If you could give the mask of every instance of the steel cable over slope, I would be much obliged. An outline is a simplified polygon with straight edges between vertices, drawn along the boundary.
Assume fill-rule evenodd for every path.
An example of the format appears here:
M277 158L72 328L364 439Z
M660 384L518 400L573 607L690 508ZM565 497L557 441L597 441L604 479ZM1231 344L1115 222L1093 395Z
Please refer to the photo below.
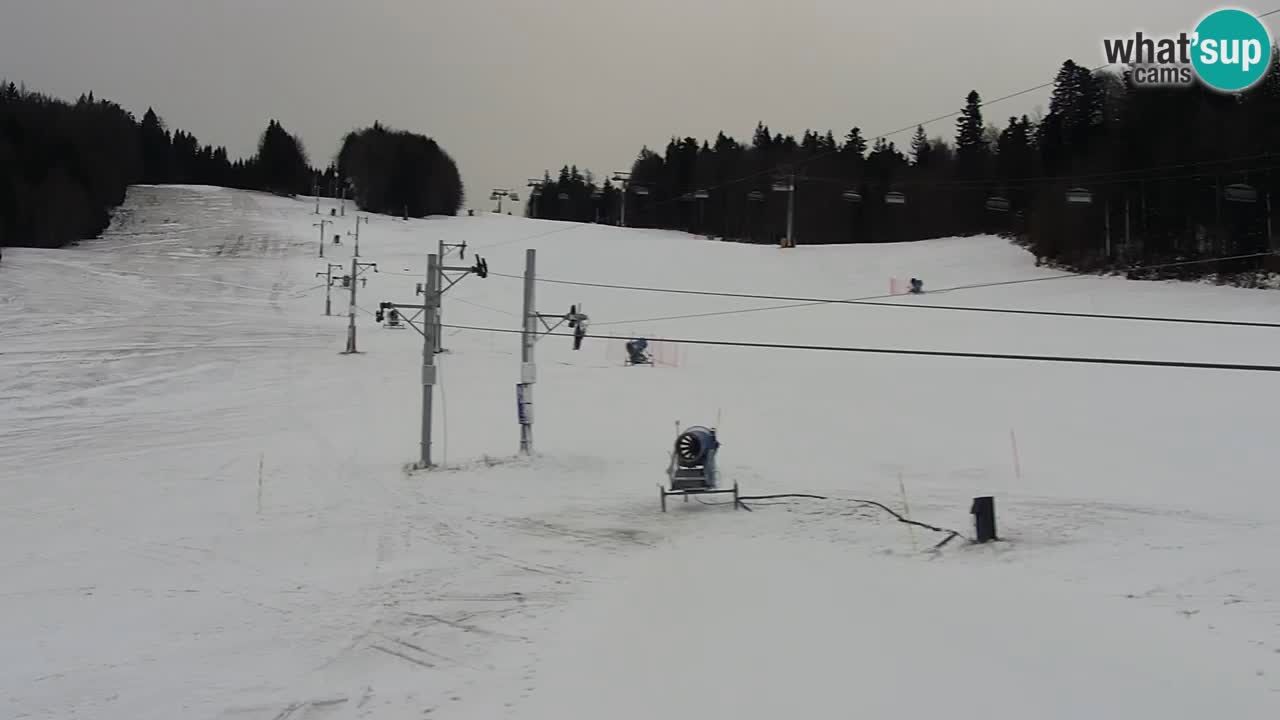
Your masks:
M1280 366L1237 363L1222 363L1066 356L949 351L779 343L651 337L645 337L647 341L679 344L764 349L899 355L959 358L1013 360L1064 363L1173 368L1246 371L1259 372L1280 372ZM514 329L445 324L441 327L465 331L519 334L522 330ZM539 336L575 337L572 333L554 332L539 332ZM621 339L587 335L596 339L613 340Z
M1001 308L939 305L911 302L880 302L887 299L904 297L900 295L879 295L845 299L807 297L670 288L539 278L537 282L562 285L627 291L745 299L789 301L789 304L618 321L605 321L592 324L599 326L628 325L674 320L691 319L826 305L857 305L879 307L1076 318L1267 328L1280 328L1280 323L1173 317ZM946 287L932 290L930 294L1075 278L1098 277L1093 275L1069 273L1044 277ZM1126 268L1127 272L1164 269L1189 265L1273 256L1271 252ZM522 276L491 271L490 275L521 280Z

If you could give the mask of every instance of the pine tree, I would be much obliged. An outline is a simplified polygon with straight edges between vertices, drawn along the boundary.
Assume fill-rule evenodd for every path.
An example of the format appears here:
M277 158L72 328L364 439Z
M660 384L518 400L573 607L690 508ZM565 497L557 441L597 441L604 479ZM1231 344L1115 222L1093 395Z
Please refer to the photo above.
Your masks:
M759 122L753 136L752 146L759 151L767 151L773 146L773 141L768 128L763 122Z
M1024 114L1021 118L1010 117L1006 128L1000 133L997 143L997 176L1002 182L1003 190L1019 209L1025 205L1025 179L1035 175L1034 165L1033 130L1031 120Z
M928 167L931 154L931 145L925 133L922 125L918 125L912 140L911 149L911 155L915 166L920 167Z
M966 104L957 121L956 156L959 176L964 179L975 179L983 177L988 150L984 137L984 126L981 110L981 100L977 91L971 91L966 98Z
M865 157L868 147L866 140L863 137L860 127L853 127L846 136L844 145L842 151L853 156L857 159L861 159Z
M280 123L272 119L260 140L257 160L261 167L265 189L275 192L291 195L310 191L311 172L305 151L297 138L288 133Z
M819 150L819 138L817 134L807 129L802 137L801 145L801 149L805 155L810 156L816 155Z
M139 127L139 142L141 146L143 170L143 182L149 184L163 184L171 181L171 143L163 123L152 108L148 108Z

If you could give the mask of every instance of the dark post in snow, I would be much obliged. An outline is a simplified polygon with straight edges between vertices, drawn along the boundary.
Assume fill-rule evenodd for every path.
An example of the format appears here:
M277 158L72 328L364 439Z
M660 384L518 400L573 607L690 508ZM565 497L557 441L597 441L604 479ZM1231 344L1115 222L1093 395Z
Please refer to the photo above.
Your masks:
M971 513L974 517L976 542L983 543L998 540L997 536L994 497L988 496L973 498Z

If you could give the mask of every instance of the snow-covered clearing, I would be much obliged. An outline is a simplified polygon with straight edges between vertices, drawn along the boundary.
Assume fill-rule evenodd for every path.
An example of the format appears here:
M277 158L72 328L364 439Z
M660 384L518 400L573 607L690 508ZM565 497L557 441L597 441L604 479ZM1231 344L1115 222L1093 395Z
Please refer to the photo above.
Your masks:
M891 278L922 277L928 289L1055 275L1000 238L965 238L904 245L778 248L712 242L672 233L538 222L497 215L408 221L374 215L361 230L361 259L380 266L359 291L359 355L344 357L347 294L335 287L330 318L317 272L351 259L351 239L319 256L314 202L217 189L137 187L105 237L63 250L7 249L0 273L0 717L157 719L818 717L1269 718L1280 716L1280 490L1277 479L1280 376L1264 373L682 346L679 367L623 368L618 344L591 337L578 353L563 336L540 341L534 459L516 458L519 335L448 329L437 397L436 457L449 467L417 474L421 338L378 327L370 316L380 300L411 302L436 241L467 242L496 275L463 280L445 296L446 324L518 329L521 282L525 249L535 247L542 278L784 295L854 297L884 294ZM1280 334L1263 329L830 305L655 321L786 303L539 284L537 289L543 313L583 303L595 333L787 343L1276 364ZM929 303L1270 321L1280 308L1276 292L1098 278L1074 278L927 294ZM880 500L928 523L970 532L970 499L995 494L1004 543L926 550L941 538L850 502L804 500L740 511L693 502L659 513L657 492L677 422L712 425L720 418L723 474L750 495L795 492ZM354 230L351 208L325 234Z

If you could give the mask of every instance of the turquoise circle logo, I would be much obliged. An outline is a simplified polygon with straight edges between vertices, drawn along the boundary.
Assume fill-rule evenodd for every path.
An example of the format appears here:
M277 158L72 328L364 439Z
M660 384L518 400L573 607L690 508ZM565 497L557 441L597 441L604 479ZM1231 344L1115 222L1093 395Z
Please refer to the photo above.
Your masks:
M1225 92L1238 92L1249 88L1261 80L1270 67L1272 50L1271 40L1267 29L1260 20L1249 13L1238 9L1220 9L1204 17L1196 28L1192 63L1201 80L1213 89Z

